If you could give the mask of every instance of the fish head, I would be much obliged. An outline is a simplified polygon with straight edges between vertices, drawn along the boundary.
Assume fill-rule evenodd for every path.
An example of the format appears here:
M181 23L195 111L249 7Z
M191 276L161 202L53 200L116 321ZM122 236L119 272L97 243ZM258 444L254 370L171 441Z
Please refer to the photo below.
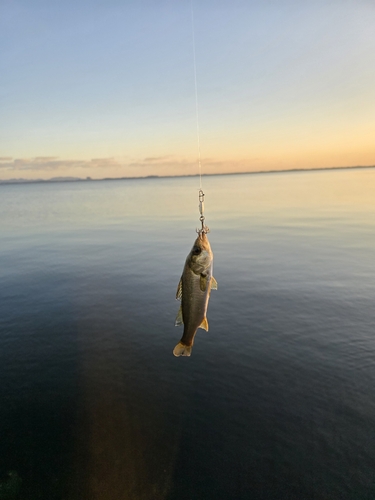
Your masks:
M212 264L213 256L209 241L205 232L203 231L199 231L197 239L195 241L187 260L188 260L189 266L195 274L200 274L207 270Z

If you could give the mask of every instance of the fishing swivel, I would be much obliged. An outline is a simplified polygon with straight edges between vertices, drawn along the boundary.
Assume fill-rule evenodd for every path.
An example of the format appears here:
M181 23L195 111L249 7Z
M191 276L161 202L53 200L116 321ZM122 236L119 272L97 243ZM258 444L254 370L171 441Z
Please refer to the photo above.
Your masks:
M202 189L200 189L199 192L199 207L200 217L199 219L201 223L201 229L197 230L197 234L203 233L207 234L209 232L209 228L204 224L205 219L204 214L204 193Z

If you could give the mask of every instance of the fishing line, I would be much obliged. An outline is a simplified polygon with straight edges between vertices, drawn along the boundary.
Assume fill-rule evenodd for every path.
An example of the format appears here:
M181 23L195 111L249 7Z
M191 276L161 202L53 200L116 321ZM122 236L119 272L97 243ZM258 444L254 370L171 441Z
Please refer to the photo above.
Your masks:
M193 0L191 0L191 16L192 34L193 56L194 77L195 91L196 122L197 140L198 156L199 178L199 207L201 226L202 226L200 231L207 233L209 229L204 223L205 218L204 215L204 197L205 195L202 188L202 174L201 155L200 138L199 117L198 94L196 59L195 34L194 15L193 4Z
M193 1L191 0L191 17L192 31L193 53L194 79L195 87L195 97L196 119L197 138L198 154L198 159L200 182L200 189L202 189L202 177L201 172L202 174L201 162L200 139L199 118L198 95L197 81L196 58L195 37L194 14L193 5Z

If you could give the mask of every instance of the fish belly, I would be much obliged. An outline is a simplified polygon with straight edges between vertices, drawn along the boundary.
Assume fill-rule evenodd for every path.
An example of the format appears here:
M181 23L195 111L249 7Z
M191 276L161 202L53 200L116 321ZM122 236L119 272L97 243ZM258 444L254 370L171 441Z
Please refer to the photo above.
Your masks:
M200 277L190 271L183 276L183 280L182 309L182 313L184 325L184 331L181 340L182 343L188 346L192 346L194 342L194 338L197 330L202 323L206 315L209 292L209 289L203 292L200 287Z

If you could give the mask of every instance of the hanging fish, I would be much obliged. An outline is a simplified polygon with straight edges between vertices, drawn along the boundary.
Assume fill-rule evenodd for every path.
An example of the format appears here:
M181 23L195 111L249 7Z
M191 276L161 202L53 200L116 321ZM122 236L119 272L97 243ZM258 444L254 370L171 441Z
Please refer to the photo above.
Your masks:
M181 278L177 289L176 298L181 300L181 305L176 318L175 327L184 324L184 332L180 341L173 350L174 356L190 356L196 332L199 327L208 331L208 324L206 315L211 289L217 289L217 283L215 279L212 275L213 265L213 254L205 230L203 229L198 231L198 236L191 251L187 257Z

